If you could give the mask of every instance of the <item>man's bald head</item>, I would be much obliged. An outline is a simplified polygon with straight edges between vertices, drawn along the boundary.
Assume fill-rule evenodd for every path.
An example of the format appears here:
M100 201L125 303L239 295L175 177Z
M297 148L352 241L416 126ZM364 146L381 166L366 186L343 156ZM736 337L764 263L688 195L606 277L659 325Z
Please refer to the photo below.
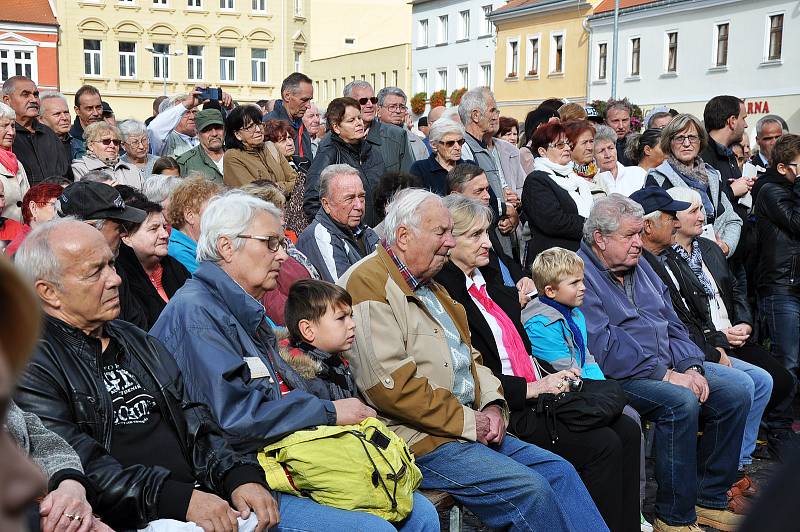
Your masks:
M432 126L434 122L440 118L446 109L444 106L438 106L431 109L428 115L428 127Z

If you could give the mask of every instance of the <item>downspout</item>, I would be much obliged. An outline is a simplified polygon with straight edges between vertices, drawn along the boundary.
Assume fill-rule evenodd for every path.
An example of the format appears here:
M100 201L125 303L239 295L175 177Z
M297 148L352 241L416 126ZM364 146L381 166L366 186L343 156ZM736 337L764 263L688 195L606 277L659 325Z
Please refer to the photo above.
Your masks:
M590 101L591 71L591 61L593 52L592 41L591 42L592 34L591 28L588 24L588 15L582 22L582 26L584 30L588 35L588 49L586 71L586 104L588 105Z
M617 87L617 74L618 54L619 48L618 44L619 34L619 0L615 0L613 31L613 45L612 68L612 74L611 97L612 99L616 99Z

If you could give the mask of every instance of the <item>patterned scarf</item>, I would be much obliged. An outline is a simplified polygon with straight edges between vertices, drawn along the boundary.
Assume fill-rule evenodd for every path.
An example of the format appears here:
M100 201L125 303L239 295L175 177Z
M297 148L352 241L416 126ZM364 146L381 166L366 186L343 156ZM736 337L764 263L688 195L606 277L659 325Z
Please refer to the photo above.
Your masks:
M713 298L715 294L713 283L705 273L702 266L702 255L696 238L692 243L691 253L689 253L678 243L673 244L672 248L678 255L682 259L689 265L692 271L700 282L706 295Z
M590 163L586 164L574 164L574 170L577 175L587 180L587 181L591 181L598 172L598 168L594 161Z
M539 300L543 303L557 310L565 319L572 334L580 356L580 368L583 368L586 360L586 347L581 330L577 323L575 321L572 314L573 309L543 295L539 295Z
M708 175L705 168L705 163L699 155L696 158L693 166L689 166L676 159L673 154L669 153L667 158L671 166L680 174L685 177L699 181L707 185L709 181Z

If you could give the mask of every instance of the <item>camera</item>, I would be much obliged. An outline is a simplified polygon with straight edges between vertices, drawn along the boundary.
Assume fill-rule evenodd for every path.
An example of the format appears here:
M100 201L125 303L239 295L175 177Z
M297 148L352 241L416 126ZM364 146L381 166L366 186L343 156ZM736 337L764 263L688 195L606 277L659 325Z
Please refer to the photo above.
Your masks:
M568 383L568 391L573 392L577 392L581 390L582 389L582 385L583 383L581 379L577 378L575 379L567 379Z
M218 101L222 99L222 92L221 88L203 88L200 91L199 99L204 100Z

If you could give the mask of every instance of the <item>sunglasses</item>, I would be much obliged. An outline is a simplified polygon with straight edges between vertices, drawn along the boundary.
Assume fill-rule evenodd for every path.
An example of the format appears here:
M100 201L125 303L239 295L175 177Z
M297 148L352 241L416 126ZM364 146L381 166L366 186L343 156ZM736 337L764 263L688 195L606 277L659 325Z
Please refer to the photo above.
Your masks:
M108 146L112 144L117 147L121 146L121 141L117 139L102 139L100 140L94 141L100 143L105 146Z
M358 99L359 104L363 106L364 105L365 105L369 102L373 104L377 104L378 100L378 98L373 96L374 97L367 98L365 97Z
M455 140L443 141L439 141L439 143L447 148L451 148L456 144L460 145L458 146L462 146L466 143L465 139L461 138L462 139Z

